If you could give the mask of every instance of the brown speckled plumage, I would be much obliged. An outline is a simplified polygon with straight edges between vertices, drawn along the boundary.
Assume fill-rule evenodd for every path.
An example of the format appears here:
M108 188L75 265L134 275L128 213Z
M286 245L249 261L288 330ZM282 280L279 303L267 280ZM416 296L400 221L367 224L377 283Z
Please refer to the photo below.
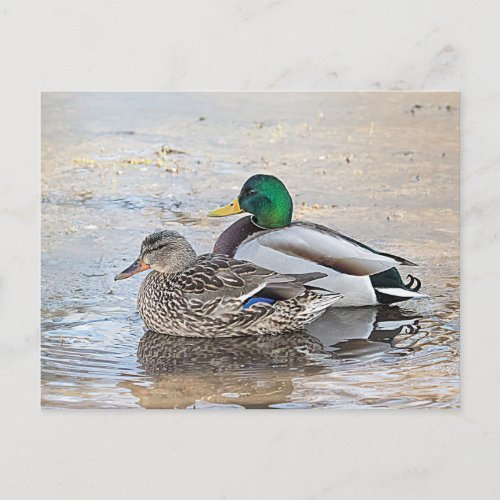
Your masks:
M282 275L251 263L215 254L208 254L187 260L183 254L192 250L186 240L176 233L164 231L148 237L143 244L139 260L144 257L144 262L155 262L139 289L137 303L140 315L147 327L155 332L179 336L209 338L288 333L297 331L320 316L326 308L339 298L338 294L310 289L305 283L318 278L318 273L303 275ZM257 303L243 309L247 300L257 294L277 301L273 304ZM183 269L179 272L180 262L190 262ZM170 240L174 242L175 249L171 250ZM176 271L169 273L169 266ZM157 253L162 252L161 259Z
M200 256L194 266L181 273L169 275L153 271L146 278L140 287L137 304L140 314L147 327L154 331L173 335L197 337L225 337L285 333L296 331L320 316L326 307L336 299L336 295L323 295L306 289L296 278L290 277L289 281L282 283L282 276L249 263L228 258L224 256L210 254ZM255 304L247 309L242 309L245 294L265 283L274 284L288 287L300 294L287 300L281 300L272 305L261 303Z

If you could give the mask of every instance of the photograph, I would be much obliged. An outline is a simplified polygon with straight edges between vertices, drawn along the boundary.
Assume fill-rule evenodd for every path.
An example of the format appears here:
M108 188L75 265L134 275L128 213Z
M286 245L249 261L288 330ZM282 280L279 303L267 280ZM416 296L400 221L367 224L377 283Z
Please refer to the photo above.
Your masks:
M106 92L57 92L41 92L41 407L53 409L395 409L460 407L460 93L448 91L410 91Z

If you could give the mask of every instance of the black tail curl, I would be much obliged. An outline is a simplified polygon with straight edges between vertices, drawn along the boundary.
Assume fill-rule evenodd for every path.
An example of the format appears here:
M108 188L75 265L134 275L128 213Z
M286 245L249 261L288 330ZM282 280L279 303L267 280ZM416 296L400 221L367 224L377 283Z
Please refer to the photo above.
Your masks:
M410 274L407 275L408 283L405 283L405 287L409 290L414 292L418 292L420 289L422 284L420 280L414 276Z

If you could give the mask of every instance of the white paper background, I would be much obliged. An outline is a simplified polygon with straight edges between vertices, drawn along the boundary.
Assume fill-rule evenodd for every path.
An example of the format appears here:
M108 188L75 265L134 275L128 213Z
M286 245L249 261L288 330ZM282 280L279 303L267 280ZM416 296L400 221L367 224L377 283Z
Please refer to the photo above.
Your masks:
M498 498L500 443L498 391L500 386L499 337L496 314L500 274L498 231L500 214L499 99L500 6L497 1L229 1L88 1L0 2L1 125L0 170L0 418L0 497L9 499L160 498L346 498ZM101 411L41 411L39 405L39 108L40 90L289 89L459 89L462 93L462 409L458 411L249 411L245 412Z

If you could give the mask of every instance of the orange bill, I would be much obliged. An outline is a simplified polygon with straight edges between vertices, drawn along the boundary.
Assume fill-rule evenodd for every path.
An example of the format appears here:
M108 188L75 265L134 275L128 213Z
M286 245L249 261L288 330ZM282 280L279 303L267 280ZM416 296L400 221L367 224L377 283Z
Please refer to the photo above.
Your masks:
M146 264L142 259L138 258L133 264L117 275L115 276L114 280L120 280L128 278L135 274L146 270L150 268L150 265Z

